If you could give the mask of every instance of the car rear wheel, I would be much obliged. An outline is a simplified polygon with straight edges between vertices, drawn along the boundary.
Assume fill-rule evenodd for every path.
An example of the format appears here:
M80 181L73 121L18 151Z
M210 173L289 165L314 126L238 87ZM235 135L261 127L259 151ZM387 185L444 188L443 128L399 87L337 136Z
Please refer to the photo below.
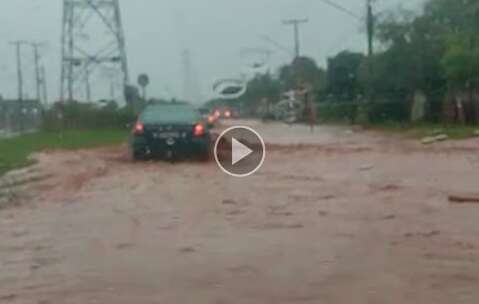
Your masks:
M200 152L198 159L202 162L209 162L211 160L212 156L212 155L209 149L205 151L204 150L201 154Z
M130 159L133 161L141 161L146 159L145 154L141 152L137 151L132 151L131 149L130 154Z

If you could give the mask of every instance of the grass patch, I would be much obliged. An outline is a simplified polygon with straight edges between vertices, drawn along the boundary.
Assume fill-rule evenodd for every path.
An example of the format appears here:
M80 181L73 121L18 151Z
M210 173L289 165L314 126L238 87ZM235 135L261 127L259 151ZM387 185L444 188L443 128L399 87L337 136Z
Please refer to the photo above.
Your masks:
M446 134L452 139L464 139L474 137L478 135L475 135L476 130L479 130L479 126L452 125L432 124L411 124L389 123L382 123L369 126L367 128L380 130L388 132L392 132L405 135L406 137L415 138L420 138L442 134Z
M6 139L0 139L0 176L11 170L27 166L32 162L28 158L32 153L47 150L73 150L85 148L91 148L103 146L107 146L121 143L127 140L128 133L124 130L69 130L62 132L46 132L44 131L36 133L23 135L17 137Z

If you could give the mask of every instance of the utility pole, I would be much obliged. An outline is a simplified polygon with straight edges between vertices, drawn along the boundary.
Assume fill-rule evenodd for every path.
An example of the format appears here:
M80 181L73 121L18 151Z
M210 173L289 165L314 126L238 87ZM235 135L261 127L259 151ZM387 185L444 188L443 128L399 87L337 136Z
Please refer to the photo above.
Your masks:
M300 25L308 22L308 19L290 19L288 20L284 20L283 23L285 25L292 25L294 29L294 33L295 53L295 58L298 58L300 55L300 44L299 31L299 27Z
M373 10L372 4L372 0L367 0L367 25L368 45L368 55L371 59L374 53L373 45L374 31L375 24Z
M22 101L24 96L23 85L23 78L22 61L22 57L21 50L23 45L28 44L28 43L29 42L17 40L19 41L14 41L9 43L14 46L16 50L16 55L17 75L18 96L19 97L17 97L19 101Z
M373 8L373 4L374 0L366 0L366 19L367 41L368 46L367 63L367 81L365 89L366 97L361 103L360 108L362 110L359 116L364 120L368 121L368 113L367 104L374 98L374 94L373 90L372 81L374 69L373 65L374 47L374 30L375 24ZM362 22L362 18L354 12L342 6L331 0L321 0L326 4ZM357 114L357 107L355 107L355 111Z
M366 0L366 17L367 40L368 46L368 64L367 68L368 74L367 78L366 95L366 104L364 105L362 119L363 121L368 122L369 120L369 105L372 101L374 97L373 86L372 82L374 69L373 68L373 60L374 50L373 46L374 38L374 26L375 26L372 0Z
M34 76L36 87L36 99L40 102L46 102L46 96L45 73L44 68L40 65L41 59L39 49L44 43L37 43L23 40L20 40L9 43L14 46L16 50L17 78L18 86L18 100L20 101L24 100L25 96L24 88L23 73L22 46L28 46L32 47L33 52L34 64Z
M39 102L41 99L41 92L40 94L41 86L41 79L39 61L39 54L38 49L39 45L34 43L31 44L31 45L33 49L35 66L36 93L36 97Z
M84 68L85 85L86 95L86 100L87 102L91 102L91 94L90 75L90 71L89 64L87 63L85 63Z
M40 71L42 82L41 81L42 89L42 99L44 104L46 105L48 102L48 93L47 89L46 76L45 67L42 65L40 69Z
M16 52L17 75L18 87L18 95L19 109L17 113L17 117L19 124L20 132L23 132L25 127L24 124L24 103L23 98L24 100L23 80L22 57L22 46L30 43L26 41L17 40L19 41L14 41L9 44L14 45Z
M36 98L38 102L45 103L47 102L45 96L46 94L41 90L45 90L45 85L42 84L45 82L45 77L44 70L42 74L42 68L40 65L40 57L39 48L44 45L42 44L44 43L34 43L32 42L28 44L32 47L33 52L35 68L34 73L35 73L36 93Z

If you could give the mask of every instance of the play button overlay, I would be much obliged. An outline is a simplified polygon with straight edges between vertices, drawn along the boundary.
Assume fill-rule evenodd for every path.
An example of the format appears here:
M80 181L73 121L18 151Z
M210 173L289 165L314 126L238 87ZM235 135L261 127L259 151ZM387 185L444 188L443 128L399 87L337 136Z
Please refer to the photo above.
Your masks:
M235 138L232 138L232 164L233 166L237 164L237 163L253 153L254 151L249 148L245 145L240 142Z
M259 133L249 127L241 126L238 126L229 128L221 133L215 143L214 152L215 159L221 170L229 175L236 177L245 177L254 174L262 165L265 159L265 144Z

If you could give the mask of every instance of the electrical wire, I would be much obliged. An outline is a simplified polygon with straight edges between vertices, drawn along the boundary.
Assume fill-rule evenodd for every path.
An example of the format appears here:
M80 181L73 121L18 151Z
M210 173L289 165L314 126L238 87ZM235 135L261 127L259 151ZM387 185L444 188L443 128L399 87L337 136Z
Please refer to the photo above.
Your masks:
M361 16L358 15L354 12L336 3L331 0L320 0L324 3L330 6L335 8L340 11L350 16L356 18L354 19L362 20Z

